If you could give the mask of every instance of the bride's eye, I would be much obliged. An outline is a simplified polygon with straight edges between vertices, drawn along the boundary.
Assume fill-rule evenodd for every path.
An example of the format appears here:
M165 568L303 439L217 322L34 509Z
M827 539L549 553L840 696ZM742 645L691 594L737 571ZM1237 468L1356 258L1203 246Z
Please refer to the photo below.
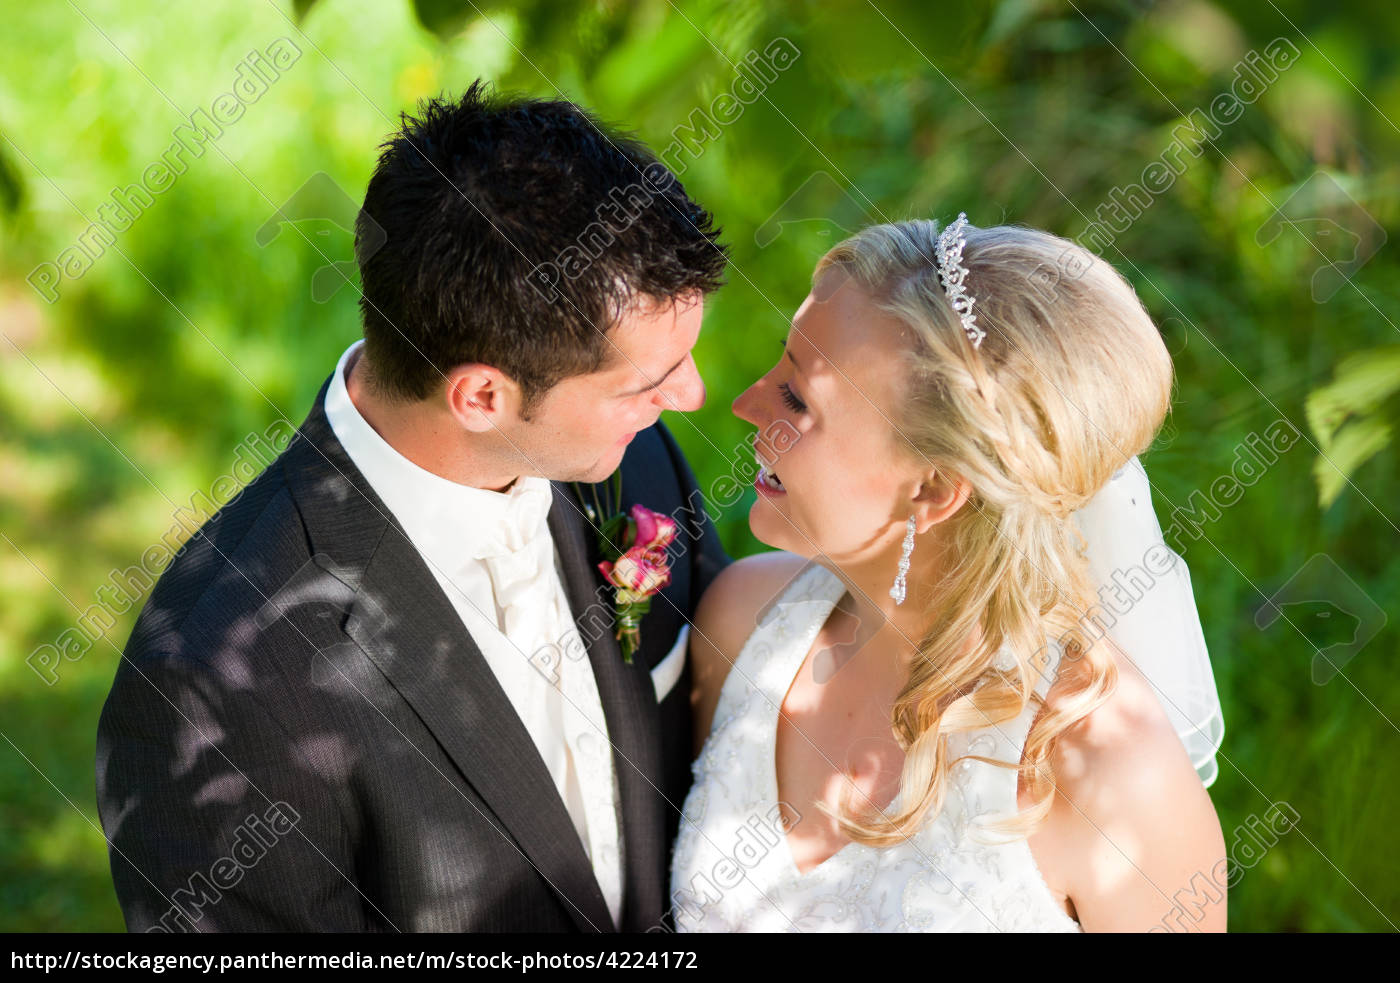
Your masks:
M790 387L787 383L781 383L778 387L784 402L793 412L801 413L805 411L807 407L792 391Z

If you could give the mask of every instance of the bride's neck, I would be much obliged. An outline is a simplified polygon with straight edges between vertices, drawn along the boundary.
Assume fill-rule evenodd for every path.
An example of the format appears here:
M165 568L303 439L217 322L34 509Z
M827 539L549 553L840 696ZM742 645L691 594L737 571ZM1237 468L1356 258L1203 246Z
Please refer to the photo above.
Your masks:
M911 558L904 603L897 605L890 594L897 570L898 554L876 557L856 562L837 561L833 571L848 585L853 613L859 625L879 626L877 630L887 634L901 662L913 659L922 640L932 626L928 612L933 605L935 586L940 580L943 551L936 527L920 538Z

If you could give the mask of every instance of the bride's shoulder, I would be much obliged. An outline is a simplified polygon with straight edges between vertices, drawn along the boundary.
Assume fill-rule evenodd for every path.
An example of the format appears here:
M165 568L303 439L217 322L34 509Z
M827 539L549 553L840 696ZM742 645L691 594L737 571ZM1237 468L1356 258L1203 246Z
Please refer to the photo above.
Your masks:
M736 643L740 648L756 626L759 615L811 566L811 561L797 555L781 551L771 551L743 558L728 565L708 587L697 608L695 625L722 649L733 649L728 654L737 655Z
M811 563L804 558L787 552L773 551L742 558L728 565L707 588L696 610L690 644L696 713L707 717L712 714L725 678L746 641L756 628L761 614Z
M1059 788L1076 801L1098 800L1102 795L1112 802L1147 801L1135 793L1146 793L1150 799L1158 799L1163 792L1200 782L1182 744L1150 684L1117 649L1118 680L1108 699L1057 736L1051 762ZM1046 709L1055 709L1075 696L1077 671L1060 672L1046 696ZM1131 788L1135 796L1122 795Z
M1081 916L1090 915L1099 928L1156 924L1160 895L1151 885L1186 886L1194 871L1210 868L1224 852L1219 820L1208 795L1150 683L1119 653L1119 680L1109 699L1057 737L1051 761L1057 792L1036 856L1048 881L1054 878L1074 899ZM1054 707L1073 687L1063 675L1047 694L1047 707Z
M1108 699L1058 736L1054 765L1066 780L1091 780L1105 769L1132 771L1146 764L1184 766L1194 779L1195 773L1171 723L1150 684L1122 653L1105 639L1115 653L1118 672L1117 682ZM1073 693L1077 676L1072 672L1059 674L1046 696L1047 708L1054 708ZM1157 767L1148 771L1160 773Z

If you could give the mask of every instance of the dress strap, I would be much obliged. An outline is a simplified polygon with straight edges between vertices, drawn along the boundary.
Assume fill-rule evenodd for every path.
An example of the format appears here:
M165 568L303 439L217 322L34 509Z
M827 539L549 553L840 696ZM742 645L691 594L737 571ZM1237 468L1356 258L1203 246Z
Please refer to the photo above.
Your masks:
M812 602L822 604L829 603L833 606L839 601L846 591L845 583L824 566L815 562L810 562L792 578L781 593L771 601L765 610L761 611L757 628L761 630L785 616L791 621L790 606Z
M819 630L846 591L845 582L820 564L812 563L795 576L758 616L756 627L736 658L730 677L721 693L720 706L725 707L729 698L740 699L742 693L757 689L765 704L774 707L784 696Z
M959 804L949 806L956 811L966 807L965 819L973 821L974 838L987 843L1004 842L1003 834L990 831L985 824L990 820L1009 817L1017 812L1018 773L1015 769L969 760L955 766L953 776L960 795ZM964 754L978 755L1010 765L1019 764L1030 728L1041 707L1040 701L1032 699L1018 717L957 735L951 747L956 758ZM1031 659L1028 667L1035 677L1033 691L1042 701L1055 681L1055 675L1063 655L1063 647L1056 641L1047 637L1045 647ZM1004 672L1014 668L1015 657L1008 646L999 653L995 665Z

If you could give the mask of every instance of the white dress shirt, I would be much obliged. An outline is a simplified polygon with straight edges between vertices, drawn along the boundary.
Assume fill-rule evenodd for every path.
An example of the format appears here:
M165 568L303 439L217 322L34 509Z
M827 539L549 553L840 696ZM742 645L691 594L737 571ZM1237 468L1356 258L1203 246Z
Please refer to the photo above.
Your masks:
M344 376L364 343L358 340L343 353L326 394L325 409L329 424L357 468L396 517L444 591L533 740L574 823L615 922L620 922L623 883L617 783L606 724L591 664L587 658L549 659L554 682L530 660L545 645L557 645L559 652L584 652L564 589L547 517L554 497L548 479L522 476L504 493L459 484L418 467L391 447L363 418L348 395Z

